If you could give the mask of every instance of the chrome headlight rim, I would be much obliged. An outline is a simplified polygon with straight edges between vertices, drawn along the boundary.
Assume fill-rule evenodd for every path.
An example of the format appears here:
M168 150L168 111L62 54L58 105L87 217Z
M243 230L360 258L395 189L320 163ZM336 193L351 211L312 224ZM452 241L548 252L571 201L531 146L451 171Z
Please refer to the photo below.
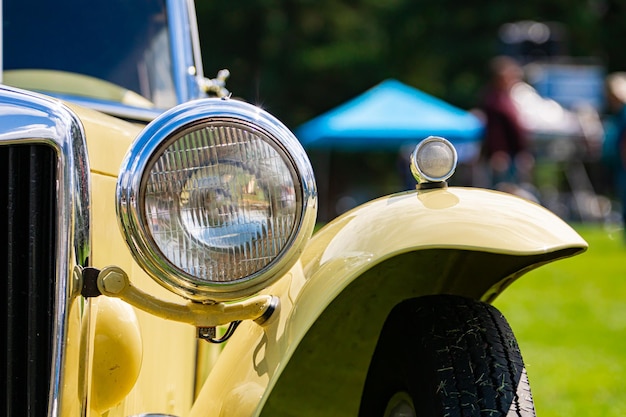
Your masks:
M248 297L270 285L293 265L303 249L303 244L312 234L316 217L317 195L312 168L304 150L293 134L277 119L258 107L241 101L210 98L191 102L176 107L157 118L144 129L129 151L123 164L117 186L117 207L119 224L129 248L138 264L157 282L178 295L197 301L227 301ZM259 132L270 146L279 154L291 173L298 200L296 216L291 233L280 253L267 265L256 272L232 281L206 281L186 272L167 259L152 236L145 211L145 191L150 171L155 162L168 146L199 126L213 125L217 123L229 123Z

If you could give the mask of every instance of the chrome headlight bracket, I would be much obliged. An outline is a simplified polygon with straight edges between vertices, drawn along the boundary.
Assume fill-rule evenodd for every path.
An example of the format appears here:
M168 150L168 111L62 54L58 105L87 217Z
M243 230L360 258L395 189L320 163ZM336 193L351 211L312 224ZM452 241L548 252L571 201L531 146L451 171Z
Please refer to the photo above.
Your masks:
M295 263L305 241L311 236L316 216L317 196L311 164L297 139L281 122L260 108L243 102L226 99L206 99L183 104L165 113L146 127L129 151L122 166L117 188L117 209L121 229L135 259L150 276L162 285L181 296L198 301L227 301L252 295L271 283Z

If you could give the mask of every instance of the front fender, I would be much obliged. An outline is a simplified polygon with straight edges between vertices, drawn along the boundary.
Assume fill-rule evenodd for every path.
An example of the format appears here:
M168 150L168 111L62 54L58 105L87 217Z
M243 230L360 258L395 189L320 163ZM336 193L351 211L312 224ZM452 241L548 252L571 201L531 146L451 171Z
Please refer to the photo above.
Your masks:
M239 416L292 414L305 404L311 415L356 415L364 379L383 322L391 308L403 299L437 293L457 294L490 301L510 283L526 271L553 260L583 252L587 246L586 242L564 222L541 206L507 194L470 188L449 188L435 190L403 193L372 201L338 218L319 231L309 243L298 262L288 274L266 291L281 298L280 309L264 327L245 322L229 342L210 375L192 411L192 416Z
M410 250L428 248L458 248L471 250L522 255L544 253L572 247L586 248L587 244L572 228L542 206L512 195L495 191L471 188L446 188L433 190L407 192L372 201L338 218L313 239L312 245L318 244L328 248L309 248L303 256L303 262L322 264L330 258L337 258L341 253L360 252L378 253L378 257L386 258Z

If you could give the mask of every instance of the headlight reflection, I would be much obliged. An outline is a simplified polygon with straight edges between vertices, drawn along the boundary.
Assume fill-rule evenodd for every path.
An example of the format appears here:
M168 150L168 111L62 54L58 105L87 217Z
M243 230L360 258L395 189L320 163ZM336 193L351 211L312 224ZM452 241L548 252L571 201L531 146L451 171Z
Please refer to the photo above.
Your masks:
M205 127L185 132L162 152L154 162L147 180L145 195L145 209L151 233L158 247L175 266L200 279L210 281L230 281L243 278L263 268L280 253L292 232L297 217L296 184L292 173L277 149L257 137L258 133L225 125Z

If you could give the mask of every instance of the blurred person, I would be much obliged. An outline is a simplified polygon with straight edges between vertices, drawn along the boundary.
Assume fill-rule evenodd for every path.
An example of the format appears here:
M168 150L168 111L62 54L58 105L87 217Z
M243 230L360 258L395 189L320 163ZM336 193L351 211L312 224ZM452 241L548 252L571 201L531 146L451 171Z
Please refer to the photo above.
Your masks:
M535 159L529 149L529 140L527 131L522 124L518 110L512 98L512 88L523 79L523 70L514 59L504 56L499 56L492 59L489 64L490 80L483 92L479 105L485 121L485 130L481 153L481 158L487 166L491 187L509 190L523 184L530 184Z
M603 152L605 161L614 167L617 193L621 203L622 224L625 229L625 239L626 237L626 72L618 72L607 75L605 83L606 83L607 104L611 117L607 123L605 137L605 144Z

